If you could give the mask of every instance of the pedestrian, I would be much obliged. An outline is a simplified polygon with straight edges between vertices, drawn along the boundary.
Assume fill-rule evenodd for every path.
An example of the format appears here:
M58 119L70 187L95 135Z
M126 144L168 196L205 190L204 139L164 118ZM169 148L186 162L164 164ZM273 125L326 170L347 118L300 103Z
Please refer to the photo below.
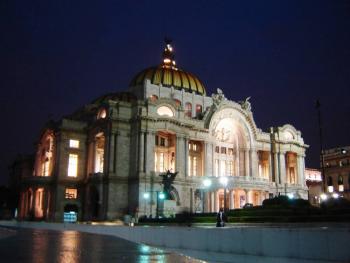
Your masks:
M224 209L222 208L221 207L217 215L217 220L216 227L224 227L225 225L225 223L227 220L226 214L224 213Z

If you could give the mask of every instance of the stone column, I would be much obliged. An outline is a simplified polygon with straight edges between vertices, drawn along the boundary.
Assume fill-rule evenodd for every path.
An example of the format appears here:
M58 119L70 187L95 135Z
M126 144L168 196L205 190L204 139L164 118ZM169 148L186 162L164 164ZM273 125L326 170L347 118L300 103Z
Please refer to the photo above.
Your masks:
M297 155L297 182L299 185L304 186L305 184L305 179L304 170L305 172L304 163L304 156L300 155Z
M272 161L271 154L270 151L268 156L269 168L268 166L269 174L269 182L272 182L273 181L272 172L273 168L272 165Z
M229 203L229 207L230 209L234 209L234 197L233 199L234 195L234 191L231 189L229 192L229 201L230 199Z
M251 149L250 152L250 169L251 167L250 172L251 173L250 176L253 177L258 177L258 162L257 153L256 149Z
M142 131L140 131L139 136L139 143L138 152L139 164L138 171L140 172L144 172L144 150L145 152L144 145L144 134L146 134Z
M246 149L244 151L244 156L245 156L244 160L245 166L245 176L249 176L250 174L250 169L249 162L250 164L249 157L249 151L250 150Z
M274 163L274 168L273 166L274 171L275 179L276 184L280 184L280 175L279 166L278 153L273 153Z
M185 153L184 155L185 159L184 161L185 167L184 165L185 172L184 170L185 177L188 177L189 176L188 171L189 168L188 167L189 163L188 165L189 149L188 144L190 139L186 138L184 140L184 149Z
M245 203L249 203L250 202L249 197L249 191L246 189L244 189L245 195Z
M213 192L210 192L210 197L211 195L210 201L211 205L210 203L211 211L212 212L216 211L215 210L215 196L214 198L215 194L215 191L211 191Z
M218 196L218 192L216 189L214 192L214 212L217 212L219 208L217 194Z
M155 133L150 131L146 133L145 152L146 152L145 159L145 172L148 174L153 171L155 171L155 162L154 157L155 151L154 153L155 145Z
M235 176L240 176L239 171L239 153L237 149L236 153L234 163L235 161L235 172L234 170Z
M214 175L213 166L213 152L212 147L213 149L213 144L211 143L205 142L204 160L204 175L207 176L212 176Z
M208 192L203 192L203 212L208 213L209 211L209 196Z
M185 153L184 144L184 138L181 136L177 135L176 138L176 161L175 159L176 168L175 168L178 173L179 171L179 177L183 177L185 174L184 168L185 166L185 162L184 157Z
M109 138L108 156L108 171L109 173L113 173L115 171L114 168L114 164L115 146L115 138L113 133L110 133ZM88 145L88 150L90 146L91 145ZM88 156L87 158L89 158Z
M280 183L281 185L285 185L283 184L286 183L286 170L285 153L283 152L279 152L279 165L280 171L279 169L280 179L281 180Z

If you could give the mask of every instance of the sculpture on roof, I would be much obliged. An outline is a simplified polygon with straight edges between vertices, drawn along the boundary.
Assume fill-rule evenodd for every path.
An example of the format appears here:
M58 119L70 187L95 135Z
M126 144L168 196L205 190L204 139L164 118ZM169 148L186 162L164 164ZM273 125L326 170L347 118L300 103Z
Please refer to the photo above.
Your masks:
M212 94L213 103L217 106L222 102L220 101L226 100L225 95L224 95L222 90L218 88L217 90L217 94Z
M251 111L251 105L250 101L249 101L251 97L250 96L248 97L243 101L241 101L237 102L241 105L242 109L249 111Z

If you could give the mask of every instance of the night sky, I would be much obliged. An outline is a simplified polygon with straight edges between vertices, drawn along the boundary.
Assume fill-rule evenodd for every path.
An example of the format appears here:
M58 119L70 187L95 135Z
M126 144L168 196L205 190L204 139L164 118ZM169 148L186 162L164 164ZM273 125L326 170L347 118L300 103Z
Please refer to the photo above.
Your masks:
M307 153L306 166L318 168L319 141L315 101L318 97L322 103L325 148L349 145L350 117L350 1L191 1L90 1L55 1L1 0L0 5L0 86L1 134L0 163L0 183L4 183L8 175L8 166L18 153L30 153L34 151L35 143L46 121L51 117L56 120L103 94L126 90L131 79L140 70L160 63L164 36L172 37L178 66L195 74L202 80L209 94L220 88L228 98L237 101L250 96L256 125L266 131L270 126L281 126L287 123L291 124L301 131L305 141L310 147Z

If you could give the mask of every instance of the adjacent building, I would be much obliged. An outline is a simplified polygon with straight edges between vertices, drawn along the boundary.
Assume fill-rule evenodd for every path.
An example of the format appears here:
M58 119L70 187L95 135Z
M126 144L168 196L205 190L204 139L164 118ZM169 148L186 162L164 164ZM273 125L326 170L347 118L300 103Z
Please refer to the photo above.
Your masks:
M178 172L171 190L168 202L175 212L187 211L194 212L214 212L224 205L225 195L227 208L240 208L246 203L260 205L264 199L281 194L289 194L306 199L308 195L305 179L305 152L308 146L304 142L300 131L288 124L263 131L256 126L249 98L237 102L227 98L219 88L215 94L208 95L204 85L193 73L179 69L175 63L173 49L170 43L166 43L163 53L163 61L160 65L148 68L135 75L125 92L105 94L58 121L50 122L43 130L38 141L33 174L22 178L19 217L23 219L31 218L58 221L62 221L65 213L74 211L79 220L112 220L137 210L139 216L155 216L160 203L159 196L162 190L160 174L167 171ZM205 179L211 179L211 184L203 184ZM223 177L227 178L224 186L221 181Z
M326 193L337 193L338 195L350 200L350 146L344 146L346 147L341 147L325 150L323 154L324 162ZM321 165L322 168L322 162Z
M322 187L322 180L321 171L318 169L305 168L305 174L306 184L308 188L309 192L309 200L310 204L317 206L320 204L320 196L323 192Z

